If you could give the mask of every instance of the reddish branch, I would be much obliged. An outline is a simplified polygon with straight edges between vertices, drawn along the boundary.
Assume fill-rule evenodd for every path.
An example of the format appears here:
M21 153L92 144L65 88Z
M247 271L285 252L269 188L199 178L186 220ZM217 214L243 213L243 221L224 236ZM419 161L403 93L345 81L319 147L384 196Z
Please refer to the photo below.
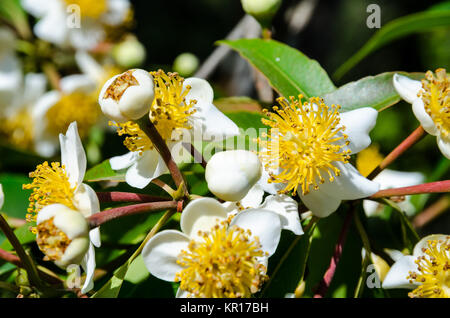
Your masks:
M444 181L440 181L422 184L414 186L405 187L381 190L376 193L368 198L373 199L387 197L408 195L428 193L437 193L450 192L450 180L446 180Z
M354 213L356 212L352 208L347 214L342 227L341 232L339 236L338 241L335 247L334 253L331 259L330 264L322 280L319 284L315 291L314 298L324 298L329 288L334 276L336 269L342 255L343 247L344 246Z
M426 224L433 220L447 210L450 205L450 199L448 196L444 196L426 209L424 210L415 217L412 221L412 225L416 228L420 228L424 226Z
M172 199L166 198L157 196L153 196L144 194L140 194L124 192L97 192L97 195L100 202L149 202L164 201L168 201Z
M88 218L91 229L97 227L102 224L112 220L118 218L129 215L132 215L149 212L154 212L161 211L169 209L176 209L181 212L183 201L164 201L162 202L156 202L144 203L126 206L122 207L114 208L97 213L93 215Z
M419 141L425 136L425 132L422 126L420 126L415 130L403 141L383 160L376 169L372 171L367 178L372 179L374 178L383 170L399 157L407 150L412 146Z

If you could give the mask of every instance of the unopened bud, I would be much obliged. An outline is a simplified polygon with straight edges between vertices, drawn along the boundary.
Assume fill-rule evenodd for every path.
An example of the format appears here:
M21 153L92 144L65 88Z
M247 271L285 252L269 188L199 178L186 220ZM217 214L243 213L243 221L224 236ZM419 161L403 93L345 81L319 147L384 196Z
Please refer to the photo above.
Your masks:
M251 15L259 21L264 26L269 22L276 13L280 6L281 6L282 0L241 0L242 5L245 12Z
M105 83L99 95L99 103L104 114L109 118L117 122L124 122L132 120L136 120L142 117L148 113L154 98L154 84L153 77L147 71L140 69L131 69L121 74L114 76Z
M114 46L113 51L113 56L118 65L126 69L126 68L135 67L141 65L144 61L146 57L146 50L142 43L137 40L134 36L128 37L122 42Z
M173 69L176 72L180 74L180 75L184 77L188 77L194 74L194 73L197 69L199 65L199 61L197 57L193 54L189 53L182 53L174 60Z
M71 264L80 264L89 247L89 226L87 221L83 215L79 212L71 209L61 204L52 204L45 207L38 213L37 220L37 234L36 241L40 250L45 254L44 260L48 260L52 261L57 265L64 268Z
M243 150L233 150L229 151L225 151L214 154L207 164L205 174L205 178L207 182L209 190L219 198L226 201L238 201L244 198L249 191L256 183L260 179L262 171L262 165L257 155L249 151Z

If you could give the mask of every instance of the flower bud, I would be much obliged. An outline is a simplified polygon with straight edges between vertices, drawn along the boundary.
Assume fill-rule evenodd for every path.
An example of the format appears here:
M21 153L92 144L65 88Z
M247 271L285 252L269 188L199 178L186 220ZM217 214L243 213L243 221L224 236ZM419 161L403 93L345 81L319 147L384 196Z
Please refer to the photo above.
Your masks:
M265 24L269 22L276 13L280 6L281 6L282 0L241 0L242 5L245 12L251 15L257 19L261 24Z
M244 198L249 191L256 183L260 179L262 172L262 165L257 155L249 151L243 150L233 150L216 153L209 161L206 167L205 176L209 190L220 199L227 201L238 201Z
M174 60L173 69L176 72L180 74L180 75L184 77L188 77L194 74L194 73L197 69L199 65L199 61L197 57L193 54L189 53L182 53Z
M132 120L136 120L142 117L148 113L154 98L154 84L153 77L147 71L139 69L131 69L121 74L114 76L105 83L99 95L99 103L104 114L109 118L118 122L124 122Z
M118 65L124 68L137 67L135 66L141 65L144 61L146 57L146 52L145 48L142 43L137 40L134 36L129 36L122 42L114 46L112 53L114 58Z
M83 215L79 212L71 209L61 204L52 204L45 207L38 213L37 220L37 234L36 241L40 250L45 254L44 260L50 260L60 267L64 268L71 264L79 264L88 250L90 242L89 235L89 226L87 221Z

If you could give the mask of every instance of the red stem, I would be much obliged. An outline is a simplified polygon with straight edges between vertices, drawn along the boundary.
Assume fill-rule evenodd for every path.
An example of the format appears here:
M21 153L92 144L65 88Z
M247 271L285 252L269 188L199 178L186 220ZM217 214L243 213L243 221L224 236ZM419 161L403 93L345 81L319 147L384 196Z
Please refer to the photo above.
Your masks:
M100 202L148 202L165 201L169 201L172 199L157 196L153 196L144 194L131 193L125 192L97 192L97 195Z
M156 202L144 203L126 206L122 207L114 208L97 213L89 217L88 220L91 228L97 227L109 221L125 216L129 215L133 215L148 212L155 212L170 209L176 209L180 211L182 207L182 201L165 201L161 202Z
M435 193L450 192L450 180L443 180L445 181L440 181L422 184L413 186L381 190L376 193L368 198L373 199L387 197L408 195L428 193Z
M319 284L315 291L314 298L323 298L328 290L329 287L332 281L338 264L342 255L343 247L345 243L350 226L352 219L353 219L354 209L351 209L347 214L342 227L341 232L339 236L338 241L335 247L334 253L331 259L330 264L322 280Z
M17 266L22 267L22 264L19 257L2 249L0 249L0 259L4 259L3 260L11 263Z
M416 215L412 221L412 225L416 228L420 228L427 224L428 223L433 220L447 210L450 204L450 198L447 196L443 196L443 197L423 211L417 215Z
M371 172L367 178L371 179L375 178L378 174L399 157L407 150L412 146L419 141L425 136L425 132L422 126L420 126L416 129L404 140L380 163L378 167L377 167Z

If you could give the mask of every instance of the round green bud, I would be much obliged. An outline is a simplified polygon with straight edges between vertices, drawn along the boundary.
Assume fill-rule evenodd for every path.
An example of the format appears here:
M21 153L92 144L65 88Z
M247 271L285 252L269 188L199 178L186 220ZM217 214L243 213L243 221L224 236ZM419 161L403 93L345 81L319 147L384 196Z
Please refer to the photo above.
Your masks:
M174 71L178 73L183 77L188 77L194 74L194 73L197 69L199 65L199 60L194 54L190 53L182 53L174 60L173 69Z
M245 12L253 16L265 27L267 23L269 23L272 18L276 13L280 6L281 6L282 0L241 0L242 5Z

